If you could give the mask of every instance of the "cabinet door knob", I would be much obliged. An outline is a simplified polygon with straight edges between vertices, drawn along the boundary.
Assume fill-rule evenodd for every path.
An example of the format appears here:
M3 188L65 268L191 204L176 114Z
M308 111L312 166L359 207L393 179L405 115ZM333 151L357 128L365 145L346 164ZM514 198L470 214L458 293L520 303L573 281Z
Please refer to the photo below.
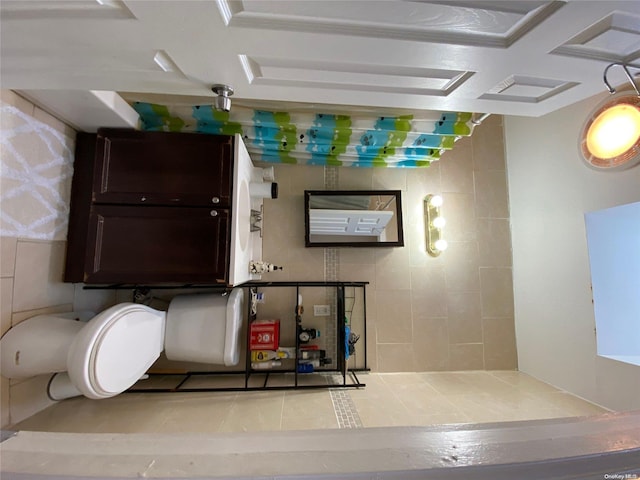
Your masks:
M217 216L218 214L219 213L215 210L211 210L210 215L213 217Z
M142 202L146 201L146 197L144 196L142 196L141 199Z
M212 199L212 203L217 204L220 202L220 201L219 197L213 197Z

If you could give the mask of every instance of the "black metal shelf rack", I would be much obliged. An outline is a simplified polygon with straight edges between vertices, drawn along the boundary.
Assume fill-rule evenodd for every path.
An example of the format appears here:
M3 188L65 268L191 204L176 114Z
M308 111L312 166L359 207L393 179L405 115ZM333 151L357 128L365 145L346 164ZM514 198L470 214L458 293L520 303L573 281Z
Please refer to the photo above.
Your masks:
M361 382L357 373L369 370L367 363L366 298L366 282L318 281L286 281L274 282L252 281L236 287L245 289L249 322L256 321L257 315L252 310L251 294L263 289L274 288L295 288L295 298L299 298L300 288L313 287L335 288L336 308L334 318L336 333L336 360L335 368L324 368L311 373L299 373L297 367L299 358L300 346L298 332L302 319L297 303L293 306L296 332L295 355L293 367L264 370L255 370L251 368L251 352L249 348L249 328L246 329L246 355L244 368L236 370L210 371L200 371L149 373L150 378L159 376L175 378L177 383L168 382L162 387L132 387L128 392L160 393L177 392L207 392L305 389L340 388L362 388L367 385ZM345 320L350 321L353 304L347 307L346 300L351 298L355 304L355 289L361 289L363 306L362 343L358 349L363 353L364 365L357 368L349 368L349 363L346 358L347 341ZM244 376L244 383L230 386L187 387L189 380L202 376ZM305 376L328 375L330 380L326 383L303 382ZM274 385L269 382L278 374L286 374L286 381ZM351 294L347 295L347 288L353 289Z

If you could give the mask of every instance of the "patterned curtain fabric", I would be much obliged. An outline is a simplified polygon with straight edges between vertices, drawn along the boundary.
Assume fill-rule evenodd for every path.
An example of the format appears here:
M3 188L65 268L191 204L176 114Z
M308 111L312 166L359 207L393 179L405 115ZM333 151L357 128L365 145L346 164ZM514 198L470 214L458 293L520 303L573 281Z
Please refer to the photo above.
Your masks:
M162 105L142 102L133 102L132 106L140 114L142 130L162 131L195 132L213 134L241 134L253 159L257 161L296 164L365 167L425 167L438 160L444 151L452 149L456 140L463 136L470 136L473 130L472 113L440 112L427 114L419 118L409 115L386 117L363 114L343 115L324 113L294 112L275 112L253 109L234 105L230 113L216 110L210 105L200 105L191 107Z

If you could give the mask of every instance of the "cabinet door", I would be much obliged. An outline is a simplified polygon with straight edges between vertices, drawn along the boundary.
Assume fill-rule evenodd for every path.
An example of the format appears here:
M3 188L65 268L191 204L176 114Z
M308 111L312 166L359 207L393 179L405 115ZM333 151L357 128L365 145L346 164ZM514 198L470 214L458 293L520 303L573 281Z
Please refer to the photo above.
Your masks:
M90 212L85 266L85 283L133 283L137 284L164 283L225 283L229 258L229 211L224 209L93 205Z
M231 195L233 136L189 133L147 132L122 129L100 129L97 136L94 178L93 183L93 201L97 203L116 203L140 205L203 206L229 207Z

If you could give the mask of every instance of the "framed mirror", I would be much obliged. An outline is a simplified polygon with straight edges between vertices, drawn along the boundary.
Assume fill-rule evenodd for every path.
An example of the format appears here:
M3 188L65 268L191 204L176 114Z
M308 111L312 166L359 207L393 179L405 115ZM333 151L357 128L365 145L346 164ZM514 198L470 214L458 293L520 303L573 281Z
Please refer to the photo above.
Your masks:
M402 219L401 192L397 190L337 191L325 191L307 190L305 194L305 246L310 247L393 247L404 246Z

